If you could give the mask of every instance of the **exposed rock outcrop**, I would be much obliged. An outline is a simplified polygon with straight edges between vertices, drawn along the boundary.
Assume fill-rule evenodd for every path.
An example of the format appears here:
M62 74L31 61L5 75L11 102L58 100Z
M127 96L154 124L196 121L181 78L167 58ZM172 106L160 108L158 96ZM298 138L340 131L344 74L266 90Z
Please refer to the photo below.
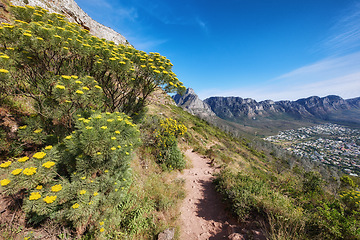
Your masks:
M275 117L283 113L289 116L300 119L309 118L326 119L328 115L340 111L347 110L360 109L360 98L345 100L338 96L331 95L322 98L315 96L294 101L280 101L276 102L269 100L258 102L252 99L245 99L238 97L211 97L203 101L211 107L212 111L219 117L224 119L233 120L244 118L269 117Z
M87 15L77 4L74 0L26 0L28 1L20 0L11 0L13 5L19 5L23 6L27 5L34 6L39 6L45 9L49 10L49 12L54 12L62 14L66 16L71 22L75 22L81 25L85 29L89 30L91 34L104 39L115 42L117 44L126 44L128 43L124 36L123 36L112 29L101 24L97 22ZM25 2L29 2L26 5Z
M193 89L189 88L188 88L185 94L185 95L182 96L178 94L176 94L173 98L177 105L181 107L185 110L192 114L201 117L199 118L207 119L213 117L217 116L216 115L207 104L202 101L195 93Z

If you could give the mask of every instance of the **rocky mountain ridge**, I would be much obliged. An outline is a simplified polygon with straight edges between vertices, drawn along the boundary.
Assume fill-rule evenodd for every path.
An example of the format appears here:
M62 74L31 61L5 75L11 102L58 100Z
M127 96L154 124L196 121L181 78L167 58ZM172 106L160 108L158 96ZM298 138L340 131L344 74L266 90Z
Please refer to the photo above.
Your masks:
M115 42L117 44L129 44L125 37L118 33L112 29L101 24L94 20L79 7L77 3L73 0L11 0L12 5L18 5L23 6L27 5L34 6L39 6L45 9L49 10L49 12L54 12L62 14L66 16L71 22L75 22L81 25L85 29L89 30L91 34L104 39Z
M225 119L244 118L269 117L284 113L293 117L301 119L302 118L315 118L326 119L327 115L338 111L360 109L360 98L350 99L346 100L338 96L332 95L321 98L317 96L301 99L294 101L277 101L267 100L258 102L255 100L250 98L244 99L240 97L211 97L204 100L204 102L208 104L213 112L218 116Z
M173 98L177 105L182 107L183 109L192 114L198 116L203 119L212 118L210 117L215 117L216 115L211 109L209 105L201 100L197 95L192 88L188 88L185 94L182 96L178 94L174 95Z
M230 122L237 123L233 127L237 128L249 133L255 134L260 132L264 135L274 134L278 131L306 126L316 123L332 123L343 124L356 127L360 127L360 98L346 99L333 95L322 97L314 96L293 101L286 100L280 101L267 100L258 102L252 98L230 97L212 97L208 98L203 101L196 95L193 89L189 89L184 96L176 95L173 98L177 105L189 112L217 125L218 126L224 128L224 126L228 127Z

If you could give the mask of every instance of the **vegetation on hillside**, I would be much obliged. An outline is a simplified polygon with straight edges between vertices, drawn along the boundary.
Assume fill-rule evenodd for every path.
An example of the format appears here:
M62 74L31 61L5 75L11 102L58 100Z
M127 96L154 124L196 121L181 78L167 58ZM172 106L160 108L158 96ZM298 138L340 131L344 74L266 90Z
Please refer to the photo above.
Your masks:
M169 227L177 227L178 203L184 196L183 182L173 170L186 168L188 164L180 151L191 147L200 154L212 159L213 164L222 168L215 181L216 187L239 221L256 221L268 235L269 239L360 239L360 196L358 179L347 176L324 179L317 171L304 170L302 161L277 147L259 140L249 140L243 137L235 137L173 105L159 103L157 97L149 104L149 99L160 86L167 92L183 91L184 87L171 70L170 61L156 53L147 54L129 46L117 45L92 36L78 25L67 22L62 15L51 14L39 7L10 7L15 19L12 24L1 24L0 31L0 111L2 121L0 125L0 181L1 185L0 206L12 211L0 221L2 238L40 239L49 236L60 238L105 239L152 239L160 232Z

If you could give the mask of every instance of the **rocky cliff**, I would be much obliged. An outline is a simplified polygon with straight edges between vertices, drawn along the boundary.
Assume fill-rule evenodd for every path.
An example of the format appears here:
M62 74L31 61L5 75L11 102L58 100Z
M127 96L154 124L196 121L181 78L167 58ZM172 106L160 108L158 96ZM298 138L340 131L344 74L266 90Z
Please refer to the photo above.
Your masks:
M216 115L215 114L208 105L208 104L204 103L195 93L193 89L189 88L188 88L185 94L185 95L182 96L178 94L174 95L173 98L177 105L181 107L185 110L194 115L196 115L200 117L201 118L206 119L210 117L215 117Z
M123 36L110 28L103 25L97 22L87 15L77 4L74 0L11 0L12 5L19 5L23 6L28 5L35 6L39 6L50 11L62 14L66 16L71 22L75 22L79 24L84 28L90 31L90 33L100 38L115 42L117 44L128 44L128 43L124 36Z
M252 99L245 99L238 97L211 97L204 100L211 108L214 113L221 118L230 120L234 120L246 118L269 117L276 117L281 114L296 118L297 119L313 118L320 119L328 119L329 115L348 110L360 110L360 98L357 98L345 100L338 96L330 95L322 98L315 96L294 101L278 101L276 102L269 100L258 102Z

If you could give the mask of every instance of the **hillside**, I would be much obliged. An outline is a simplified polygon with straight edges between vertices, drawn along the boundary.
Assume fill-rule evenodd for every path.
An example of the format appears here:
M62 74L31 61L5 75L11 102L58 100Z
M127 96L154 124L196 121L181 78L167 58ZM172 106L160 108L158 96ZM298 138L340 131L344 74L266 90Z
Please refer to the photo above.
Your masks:
M171 61L157 53L145 53L127 45L118 45L92 35L80 25L68 22L64 15L49 13L41 7L7 7L9 23L0 25L0 149L1 153L0 166L0 237L6 239L157 239L168 233L178 240L182 237L181 204L190 194L186 185L188 180L193 180L193 187L203 196L210 191L219 203L221 197L227 209L219 215L229 217L228 223L215 226L217 230L205 232L204 239L264 237L268 239L359 239L360 197L357 178L339 176L335 169L320 165L307 159L298 159L279 147L256 138L249 139L240 133L231 135L176 106L168 93L185 94L185 87L172 71ZM213 183L186 178L186 173L196 168L203 169L204 164L210 172L214 170ZM209 222L216 220L216 209L210 214L206 206L199 204L196 213ZM228 129L237 127L229 123ZM208 172L199 174L209 176Z

